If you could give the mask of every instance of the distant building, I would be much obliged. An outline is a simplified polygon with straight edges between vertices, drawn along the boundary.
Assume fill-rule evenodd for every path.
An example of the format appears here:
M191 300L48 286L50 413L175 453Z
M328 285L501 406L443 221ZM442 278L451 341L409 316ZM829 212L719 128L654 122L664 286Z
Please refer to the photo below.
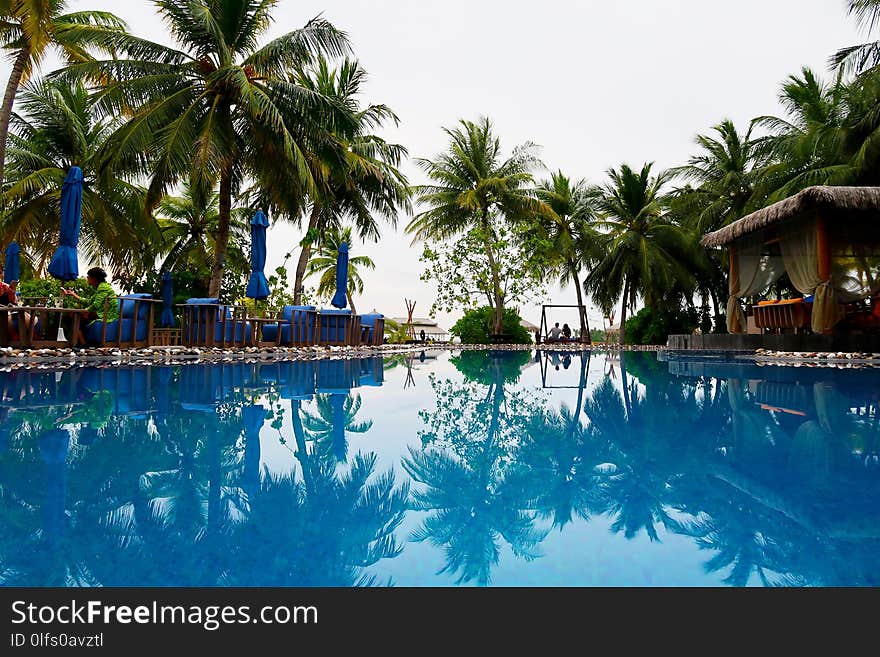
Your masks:
M426 339L443 342L448 341L450 336L448 331L442 328L434 321L428 318L413 318L412 324L414 334L416 339L420 339L420 331L424 330ZM407 317L392 317L393 321L398 323L402 326L407 325Z

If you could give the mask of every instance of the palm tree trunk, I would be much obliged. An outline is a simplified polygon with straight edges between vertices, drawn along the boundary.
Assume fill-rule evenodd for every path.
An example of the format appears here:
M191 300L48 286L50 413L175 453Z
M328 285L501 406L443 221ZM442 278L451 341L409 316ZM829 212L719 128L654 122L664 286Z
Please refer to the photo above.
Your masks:
M623 299L621 313L619 339L619 345L625 345L625 327L629 293L629 280L626 279L623 292Z
M350 291L347 291L347 299L353 315L356 315L357 313L353 300L352 296Z
M294 305L301 305L303 294L303 281L305 276L305 272L310 258L312 247L311 242L307 242L302 245L301 251L297 265L294 284ZM309 236L317 227L321 209L320 205L315 203L311 212L306 235Z
M482 226L484 233L484 244L491 275L493 288L494 311L493 322L493 333L497 335L501 335L503 331L503 320L504 302L503 293L501 289L500 279L490 237L491 233L488 221L488 216L484 214L482 222Z
M590 330L586 309L584 308L582 313L581 308L584 306L581 287L578 276L576 264L571 260L569 263L572 278L574 282L579 310L580 330L581 342L591 343Z
M19 52L14 62L7 84L0 112L0 191L3 187L5 164L5 155L10 121L15 98L23 75L24 69L31 55L30 45L25 45Z
M627 353L621 352L619 354L619 360L621 376L621 381L623 398L625 409L627 422L631 421L632 417L632 402L630 394L630 387L625 362Z
M226 264L226 258L230 231L232 196L232 182L233 168L231 163L225 165L221 173L219 195L219 205L218 228L215 238L215 260L209 286L209 297L219 298L223 275Z

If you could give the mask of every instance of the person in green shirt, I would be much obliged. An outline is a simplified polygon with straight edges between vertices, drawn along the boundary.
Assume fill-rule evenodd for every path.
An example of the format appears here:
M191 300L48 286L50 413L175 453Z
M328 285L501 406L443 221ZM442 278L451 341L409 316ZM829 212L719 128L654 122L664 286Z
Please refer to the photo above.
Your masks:
M83 310L84 318L87 324L99 321L111 322L119 318L117 295L111 285L106 281L107 275L105 271L99 267L93 267L87 271L87 284L95 289L90 298L85 299L72 290L62 288L61 291L64 295L69 296L84 305ZM74 345L87 343L81 326L79 333L74 340Z

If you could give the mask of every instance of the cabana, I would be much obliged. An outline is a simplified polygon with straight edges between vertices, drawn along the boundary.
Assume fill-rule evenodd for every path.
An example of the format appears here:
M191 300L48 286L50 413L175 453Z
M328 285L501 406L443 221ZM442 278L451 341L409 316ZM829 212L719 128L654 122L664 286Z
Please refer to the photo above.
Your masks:
M809 328L815 335L831 335L846 331L867 332L874 328L880 329L880 308L875 298L880 286L880 187L847 187L815 186L746 216L719 230L705 235L700 242L706 247L728 247L730 265L727 328L731 334L745 333L747 329L746 315L741 304L745 299L763 293L785 273L802 296L798 299L763 302L750 308L759 332L804 333Z

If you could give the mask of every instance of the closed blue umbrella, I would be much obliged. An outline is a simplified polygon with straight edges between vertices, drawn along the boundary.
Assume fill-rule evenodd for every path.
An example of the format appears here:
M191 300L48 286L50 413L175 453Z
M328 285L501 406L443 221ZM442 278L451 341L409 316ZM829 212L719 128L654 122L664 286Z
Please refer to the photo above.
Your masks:
M40 454L44 463L45 473L45 492L42 506L43 530L46 540L51 544L57 544L61 537L65 522L66 488L66 477L67 471L66 462L70 441L69 432L65 429L53 429L45 432L40 436L38 444Z
M162 311L159 322L159 326L165 328L174 326L174 318L172 309L173 305L173 284L170 270L163 273L161 284L161 293L163 304Z
M265 300L269 295L268 282L264 273L267 255L266 232L269 223L262 210L258 210L251 221L251 273L246 290L246 297L258 300Z
M5 253L4 274L4 282L9 283L20 280L20 249L18 244L13 241L8 246Z
M77 250L80 230L82 198L83 176L82 170L77 166L72 166L64 180L61 197L60 234L60 243L47 269L52 276L63 281L70 281L78 278L78 265Z
M266 415L266 409L260 405L249 405L242 408L242 418L246 439L245 446L243 476L243 487L251 499L259 489L261 476L260 469L261 452L260 447L260 431L263 426Z
M334 297L331 301L331 305L342 310L347 304L348 267L349 255L347 242L342 242L339 246L336 265L336 289Z

